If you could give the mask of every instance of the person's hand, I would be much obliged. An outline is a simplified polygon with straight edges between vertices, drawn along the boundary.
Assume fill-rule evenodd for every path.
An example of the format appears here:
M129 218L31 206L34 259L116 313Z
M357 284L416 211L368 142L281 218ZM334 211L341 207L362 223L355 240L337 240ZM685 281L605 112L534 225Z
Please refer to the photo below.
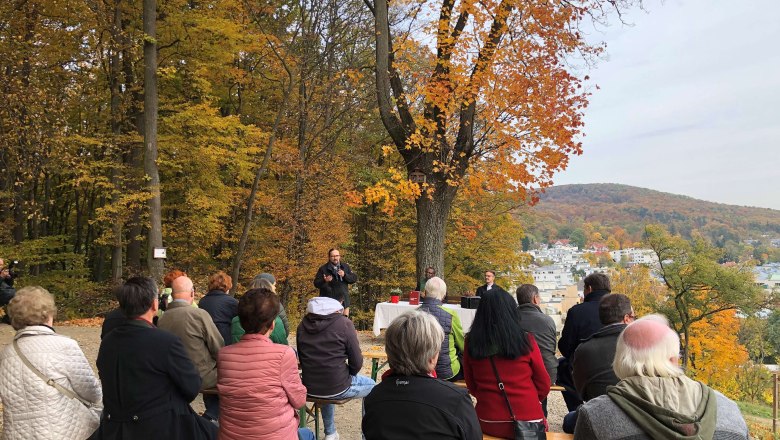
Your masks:
M331 275L324 275L324 280L329 283L330 282L333 280L333 276Z
M344 270L340 269L339 268L338 273L340 277L344 277L345 273Z

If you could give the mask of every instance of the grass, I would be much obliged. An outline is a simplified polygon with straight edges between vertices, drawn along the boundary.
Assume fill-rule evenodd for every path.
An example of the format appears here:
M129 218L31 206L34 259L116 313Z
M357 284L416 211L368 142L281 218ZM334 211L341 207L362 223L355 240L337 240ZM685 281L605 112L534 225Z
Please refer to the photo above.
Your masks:
M771 422L772 414L772 409L771 405L759 404L760 403L738 402L737 403L741 412L746 415L750 415L763 418L768 418Z
M749 429L750 434L752 439L767 440L780 440L780 436L772 436L772 407L769 405L745 402L736 402L746 421Z

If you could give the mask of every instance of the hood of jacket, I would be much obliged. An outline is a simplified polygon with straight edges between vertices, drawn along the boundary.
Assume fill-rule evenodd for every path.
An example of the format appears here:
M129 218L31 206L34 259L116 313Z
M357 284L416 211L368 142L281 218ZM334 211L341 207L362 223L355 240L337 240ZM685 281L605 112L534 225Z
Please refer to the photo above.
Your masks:
M302 326L305 331L309 333L318 333L331 325L343 316L340 312L343 310L343 305L338 301L334 299L326 297L316 297L309 300L306 310L307 312L302 321Z
M677 439L700 439L709 440L713 438L717 417L717 407L716 396L713 390L701 383L684 376L674 377L647 377L635 376L624 379L614 387L608 387L607 394L624 412L652 438Z

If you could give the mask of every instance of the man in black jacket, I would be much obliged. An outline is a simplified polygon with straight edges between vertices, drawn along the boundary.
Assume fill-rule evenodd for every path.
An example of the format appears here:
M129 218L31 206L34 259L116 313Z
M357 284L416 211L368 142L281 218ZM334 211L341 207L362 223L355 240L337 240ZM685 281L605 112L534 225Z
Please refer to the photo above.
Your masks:
M516 297L518 304L518 312L520 316L520 325L525 331L533 334L541 352L545 367L551 379L553 385L557 374L558 361L556 355L556 348L557 332L555 324L552 318L544 313L539 306L541 303L541 298L537 287L531 284L522 284L516 291ZM542 403L543 412L547 417L547 398Z
M571 376L571 359L577 347L582 340L586 339L601 328L601 323L599 319L599 303L604 296L609 294L611 290L610 279L603 273L593 273L584 278L584 302L574 306L568 311L560 339L558 343L558 348L563 357L559 363L557 384L566 387L567 391L562 393L570 412L574 410L583 402L576 394Z
M584 402L605 394L607 386L615 385L619 382L612 365L615 355L618 337L628 324L636 319L630 300L626 295L617 293L604 296L599 304L599 317L603 327L592 335L578 346L572 359L573 379L577 392ZM565 433L573 433L576 422L576 412L571 412L564 419L563 427Z
M476 292L476 296L482 297L488 294L498 292L502 292L508 294L504 289L494 283L495 277L495 271L491 270L487 270L485 273L485 284L477 288Z
M158 309L157 289L153 280L143 277L134 277L118 288L117 297L121 308L128 320L125 324L106 334L101 343L96 363L103 389L104 410L97 438L102 439L140 439L144 438L185 439L216 439L218 426L195 414L189 404L198 394L201 387L201 377L179 338L172 334L154 327L151 322Z
M302 371L302 381L307 389L307 394L314 397L338 400L365 397L376 384L371 378L358 374L362 367L363 359L356 331L352 322L342 314L343 309L340 289L333 292L334 297L315 297L308 301L306 313L297 330L296 339L299 358ZM340 436L337 432L334 418L335 405L322 405L322 416L326 440L338 440Z
M357 282L357 277L351 270L348 264L341 261L340 250L333 248L328 251L328 255L329 261L318 269L314 279L314 284L320 291L320 297L343 298L343 304L344 308L343 313L344 316L349 316L350 299L348 285Z

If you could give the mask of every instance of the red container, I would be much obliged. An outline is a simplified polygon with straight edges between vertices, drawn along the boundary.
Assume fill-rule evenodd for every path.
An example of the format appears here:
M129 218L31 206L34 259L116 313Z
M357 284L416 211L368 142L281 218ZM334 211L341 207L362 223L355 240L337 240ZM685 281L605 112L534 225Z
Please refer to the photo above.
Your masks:
M390 301L392 303L398 303L400 297L397 295L392 295Z

